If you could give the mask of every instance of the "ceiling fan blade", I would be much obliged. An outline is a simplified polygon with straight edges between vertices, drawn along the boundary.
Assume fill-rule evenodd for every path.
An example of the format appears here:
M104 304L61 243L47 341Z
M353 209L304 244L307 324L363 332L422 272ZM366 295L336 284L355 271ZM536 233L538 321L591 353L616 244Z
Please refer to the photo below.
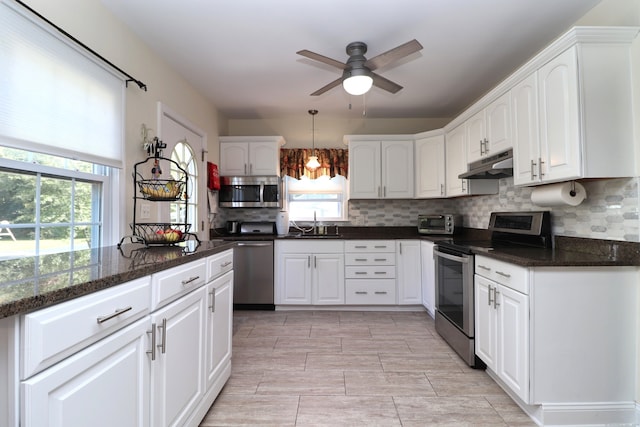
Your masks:
M387 91L395 94L403 88L403 87L377 74L372 72L371 76L373 80L373 85L377 87Z
M302 56L324 63L335 67L341 69L345 69L346 64L328 57L315 53L305 49L306 50L301 50L296 53Z
M410 41L379 55L376 56L366 61L364 65L372 71L382 67L422 49L424 47L416 40L414 39Z
M340 85L341 84L343 79L341 77L337 79L324 86L316 91L310 94L312 96L317 96L322 94L335 87Z

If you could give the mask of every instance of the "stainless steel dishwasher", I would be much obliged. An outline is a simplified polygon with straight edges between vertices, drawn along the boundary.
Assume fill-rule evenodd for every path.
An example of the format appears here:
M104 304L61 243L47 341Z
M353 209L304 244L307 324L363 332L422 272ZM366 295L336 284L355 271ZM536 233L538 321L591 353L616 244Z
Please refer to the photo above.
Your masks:
M274 310L274 257L273 250L274 246L272 240L243 240L237 242L234 252L234 308L241 309L257 309ZM243 223L240 230L241 235L262 234L270 234L265 231L271 230L273 235L273 223L269 223L271 228L265 227L260 223Z

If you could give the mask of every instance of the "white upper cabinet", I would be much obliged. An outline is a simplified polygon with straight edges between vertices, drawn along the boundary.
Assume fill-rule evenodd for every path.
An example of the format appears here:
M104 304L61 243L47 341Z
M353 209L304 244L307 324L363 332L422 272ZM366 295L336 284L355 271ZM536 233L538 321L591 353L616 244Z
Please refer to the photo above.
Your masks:
M532 185L584 178L624 177L636 175L634 160L629 154L633 148L633 132L630 43L637 33L636 29L624 28L587 29L577 29L573 36L576 40L572 46L558 51L557 55L536 67L512 88L512 116L514 132L514 184L519 185Z
M364 139L347 135L346 139L349 144L349 167L350 199L400 199L413 198L414 188L414 177L413 140L381 140L371 136L365 137L370 139Z
M280 148L285 142L283 138L278 136L271 137L220 137L220 176L280 176Z
M421 137L416 134L415 149L415 198L437 198L445 196L445 140L444 135L440 131L437 135Z
M486 156L497 154L512 148L510 102L510 93L507 92L470 118L466 123L467 141L467 162L470 163L480 159Z

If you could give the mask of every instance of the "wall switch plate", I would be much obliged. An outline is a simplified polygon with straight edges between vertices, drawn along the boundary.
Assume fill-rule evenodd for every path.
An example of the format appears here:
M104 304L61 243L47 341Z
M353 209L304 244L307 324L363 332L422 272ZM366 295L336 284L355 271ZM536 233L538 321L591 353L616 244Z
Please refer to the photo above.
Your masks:
M143 219L150 219L150 210L151 212L150 204L148 203L141 203L140 206L140 218Z

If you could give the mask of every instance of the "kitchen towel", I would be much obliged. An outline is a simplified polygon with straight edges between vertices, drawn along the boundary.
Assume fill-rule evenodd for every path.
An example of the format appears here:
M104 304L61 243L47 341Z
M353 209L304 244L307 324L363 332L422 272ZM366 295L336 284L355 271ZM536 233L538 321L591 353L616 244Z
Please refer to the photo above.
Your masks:
M563 206L576 206L583 202L586 198L586 190L580 183L574 182L565 182L561 183L553 184L537 187L531 192L531 200L535 205L540 206L556 207Z

